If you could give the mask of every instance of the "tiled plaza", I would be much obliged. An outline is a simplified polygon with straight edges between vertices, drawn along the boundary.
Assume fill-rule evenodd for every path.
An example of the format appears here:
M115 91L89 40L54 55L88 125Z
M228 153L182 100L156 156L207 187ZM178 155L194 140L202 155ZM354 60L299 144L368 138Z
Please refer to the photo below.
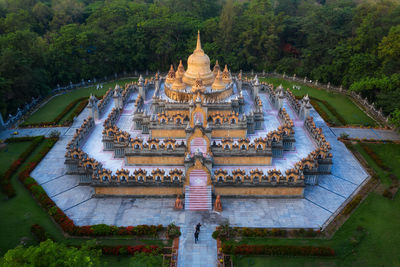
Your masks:
M98 198L93 197L94 190L89 186L79 185L79 177L65 174L64 159L66 145L71 138L75 130L87 116L87 109L77 118L72 128L62 129L60 140L33 172L32 176L41 184L48 194L65 213L79 225L87 225L103 223L120 226L147 224L160 224L167 225L173 221L182 228L181 244L179 252L179 266L209 266L216 262L216 244L210 234L221 221L228 222L233 226L253 227L312 228L320 229L329 219L361 185L369 176L356 159L337 138L338 129L332 129L327 126L315 110L310 110L317 127L323 128L324 134L332 147L333 161L332 174L321 176L318 186L306 186L303 199L264 199L238 198L222 199L223 211L219 214L213 212L199 213L191 211L177 211L173 209L174 199L168 198L124 198L120 197ZM303 123L296 115L285 100L284 106L295 125L296 150L292 152L285 152L283 159L274 159L272 165L264 168L276 168L284 171L315 148L313 141L303 127ZM122 160L113 158L112 152L102 152L101 135L103 122L113 107L112 100L100 119L96 122L96 126L84 145L82 149L114 171L122 167L127 168ZM266 95L262 95L266 129L271 130L279 124L276 116L277 112L272 108ZM131 101L126 107L117 125L134 135L129 118L133 109ZM193 228L198 219L203 222L205 227L200 236L200 244L193 244ZM264 131L258 131L253 137L265 135Z

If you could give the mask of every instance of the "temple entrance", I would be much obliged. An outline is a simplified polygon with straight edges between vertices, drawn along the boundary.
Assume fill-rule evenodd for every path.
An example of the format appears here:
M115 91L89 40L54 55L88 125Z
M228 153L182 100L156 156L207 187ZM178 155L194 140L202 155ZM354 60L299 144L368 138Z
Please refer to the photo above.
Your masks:
M205 156L207 152L207 143L205 139L200 137L195 137L197 138L193 138L190 143L190 151L191 155L192 155L198 151L200 151Z
M207 186L207 172L201 169L195 169L190 172L190 186Z

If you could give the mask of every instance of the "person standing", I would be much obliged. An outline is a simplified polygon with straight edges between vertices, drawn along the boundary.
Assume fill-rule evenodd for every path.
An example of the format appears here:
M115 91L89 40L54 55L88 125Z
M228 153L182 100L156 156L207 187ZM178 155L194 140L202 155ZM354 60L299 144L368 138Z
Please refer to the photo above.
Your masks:
M194 234L195 239L195 243L197 244L199 235L199 232L196 230Z
M196 226L196 231L200 232L200 227L202 226L199 222Z

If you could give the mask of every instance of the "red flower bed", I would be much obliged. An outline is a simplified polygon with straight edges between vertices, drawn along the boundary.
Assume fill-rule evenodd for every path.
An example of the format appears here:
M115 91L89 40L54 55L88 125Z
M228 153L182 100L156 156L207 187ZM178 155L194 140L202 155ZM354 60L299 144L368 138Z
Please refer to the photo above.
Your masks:
M327 247L300 246L271 245L251 245L243 244L239 245L223 244L222 249L225 254L246 255L258 255L281 256L283 255L288 256L334 256L335 254L334 249Z
M158 254L160 253L160 249L158 246L154 245L137 245L135 246L106 246L102 247L102 254L105 255L134 255L137 253L145 253Z

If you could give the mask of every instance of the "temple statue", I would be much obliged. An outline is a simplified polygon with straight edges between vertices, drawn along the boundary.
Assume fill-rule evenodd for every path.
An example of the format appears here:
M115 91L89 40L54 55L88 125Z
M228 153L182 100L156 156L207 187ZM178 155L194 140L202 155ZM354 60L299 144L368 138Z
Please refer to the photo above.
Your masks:
M178 194L175 202L174 209L178 210L182 210L183 208L183 203Z
M214 210L220 212L222 211L222 206L220 198L220 195L217 195L214 207Z

